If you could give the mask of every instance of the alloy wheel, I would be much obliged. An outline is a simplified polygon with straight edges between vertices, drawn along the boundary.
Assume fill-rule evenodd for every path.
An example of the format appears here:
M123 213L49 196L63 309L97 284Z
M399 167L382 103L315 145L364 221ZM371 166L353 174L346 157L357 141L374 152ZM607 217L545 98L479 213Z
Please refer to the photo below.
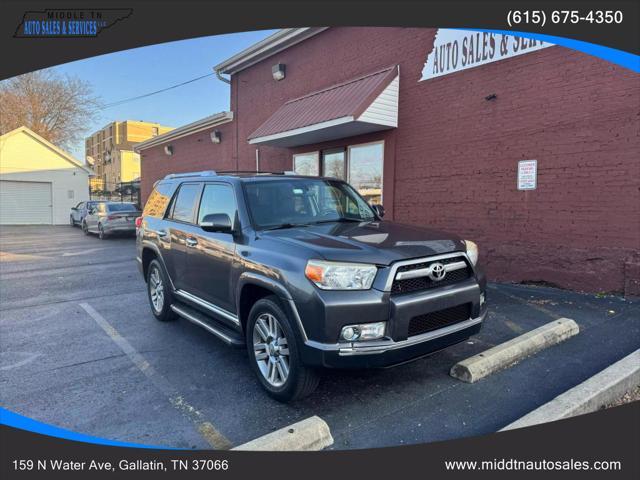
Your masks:
M162 312L164 304L164 290L163 285L162 278L158 269L154 268L151 272L149 278L149 289L151 301L153 306L154 310L158 313Z
M262 313L258 317L254 325L253 330L254 356L260 371L269 384L275 387L280 387L285 384L289 375L290 363L290 358L287 338L282 327L274 315L267 313Z

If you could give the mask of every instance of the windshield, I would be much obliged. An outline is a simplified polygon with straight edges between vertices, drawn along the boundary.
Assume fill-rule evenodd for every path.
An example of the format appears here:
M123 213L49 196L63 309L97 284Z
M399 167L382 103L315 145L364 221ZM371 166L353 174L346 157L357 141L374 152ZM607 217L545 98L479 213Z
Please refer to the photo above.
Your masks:
M135 205L128 203L118 203L116 204L108 204L108 210L111 212L120 212L137 211L137 209Z
M256 227L262 229L306 225L329 222L344 221L369 221L374 220L375 216L371 208L349 184L340 181L324 179L316 179L284 178L276 180L253 180L244 184L249 209Z

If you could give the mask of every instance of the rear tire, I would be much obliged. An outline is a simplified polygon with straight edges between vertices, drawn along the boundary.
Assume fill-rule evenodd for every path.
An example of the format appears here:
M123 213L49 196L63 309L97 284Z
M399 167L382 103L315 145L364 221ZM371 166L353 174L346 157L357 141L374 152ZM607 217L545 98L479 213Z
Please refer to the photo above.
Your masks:
M305 366L302 362L297 341L297 336L294 324L280 306L278 299L274 296L268 296L257 301L253 306L249 314L246 331L246 341L250 365L262 386L270 396L281 402L293 401L304 397L312 393L317 387L319 383L319 377L316 371Z
M175 319L177 315L171 308L173 300L169 283L161 264L157 259L153 259L149 265L147 272L147 292L151 310L156 319L160 321L170 321Z

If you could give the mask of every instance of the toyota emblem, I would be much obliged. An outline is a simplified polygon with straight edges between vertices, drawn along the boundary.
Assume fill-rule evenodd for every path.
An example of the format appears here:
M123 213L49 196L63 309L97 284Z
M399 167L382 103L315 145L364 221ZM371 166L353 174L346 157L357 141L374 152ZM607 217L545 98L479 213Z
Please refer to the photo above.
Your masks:
M444 265L441 263L437 262L431 265L430 270L428 274L429 278L434 281L440 281L444 279L446 272Z

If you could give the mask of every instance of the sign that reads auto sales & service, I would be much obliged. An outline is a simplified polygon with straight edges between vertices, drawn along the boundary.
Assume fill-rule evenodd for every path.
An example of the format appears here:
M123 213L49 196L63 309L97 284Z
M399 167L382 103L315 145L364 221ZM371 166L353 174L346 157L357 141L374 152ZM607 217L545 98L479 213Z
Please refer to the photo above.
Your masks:
M519 37L511 35L450 29L438 29L434 42L433 50L428 54L421 80L426 80L524 54L552 46L553 44L530 38Z

